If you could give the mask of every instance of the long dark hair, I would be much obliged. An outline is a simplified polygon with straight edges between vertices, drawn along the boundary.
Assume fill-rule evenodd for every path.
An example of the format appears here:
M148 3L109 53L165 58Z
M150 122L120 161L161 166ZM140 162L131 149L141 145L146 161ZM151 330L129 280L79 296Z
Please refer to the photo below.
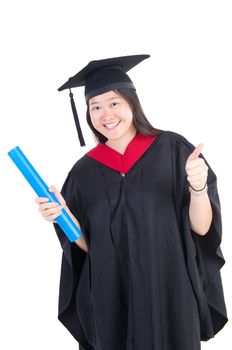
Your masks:
M133 117L133 121L134 125L138 132L139 132L144 135L149 136L158 136L164 130L157 129L152 126L146 117L143 110L138 97L136 91L132 89L118 89L114 91L123 97L127 102L129 104L132 111ZM105 143L107 140L107 138L96 130L93 126L91 120L89 110L89 105L87 102L87 109L86 116L87 122L95 137L98 143Z

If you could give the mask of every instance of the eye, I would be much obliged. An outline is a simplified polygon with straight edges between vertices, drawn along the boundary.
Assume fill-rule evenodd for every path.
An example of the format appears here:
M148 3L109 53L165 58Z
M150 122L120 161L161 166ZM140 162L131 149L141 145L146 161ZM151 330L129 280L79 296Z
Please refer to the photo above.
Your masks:
M112 102L112 106L114 107L118 105L120 103L116 102Z
M100 106L95 106L91 108L91 111L96 111L100 110Z

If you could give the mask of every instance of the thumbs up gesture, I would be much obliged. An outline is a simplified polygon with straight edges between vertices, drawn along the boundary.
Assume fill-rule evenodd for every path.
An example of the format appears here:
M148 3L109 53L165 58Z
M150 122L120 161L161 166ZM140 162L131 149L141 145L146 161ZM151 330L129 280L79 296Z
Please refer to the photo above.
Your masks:
M187 160L185 168L187 175L187 179L190 184L194 189L199 190L203 188L207 180L208 172L208 167L205 162L203 158L199 158L199 156L204 146L201 142L194 150L190 155Z

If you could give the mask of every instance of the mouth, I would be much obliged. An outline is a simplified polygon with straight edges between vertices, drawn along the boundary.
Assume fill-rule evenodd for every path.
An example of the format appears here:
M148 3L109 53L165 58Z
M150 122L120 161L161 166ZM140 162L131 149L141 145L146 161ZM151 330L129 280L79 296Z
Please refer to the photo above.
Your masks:
M119 125L120 121L112 123L109 123L103 124L105 128L109 130L110 128L110 130L114 129Z

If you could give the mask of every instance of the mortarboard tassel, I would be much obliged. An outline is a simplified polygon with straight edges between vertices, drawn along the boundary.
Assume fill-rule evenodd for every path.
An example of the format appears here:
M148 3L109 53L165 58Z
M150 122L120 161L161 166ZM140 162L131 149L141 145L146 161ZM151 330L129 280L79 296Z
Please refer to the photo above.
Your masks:
M78 134L78 136L80 143L81 146L85 146L85 142L83 136L80 125L77 112L75 104L73 97L73 93L71 92L71 88L70 90L70 95L69 93L70 98L71 106L75 122Z

